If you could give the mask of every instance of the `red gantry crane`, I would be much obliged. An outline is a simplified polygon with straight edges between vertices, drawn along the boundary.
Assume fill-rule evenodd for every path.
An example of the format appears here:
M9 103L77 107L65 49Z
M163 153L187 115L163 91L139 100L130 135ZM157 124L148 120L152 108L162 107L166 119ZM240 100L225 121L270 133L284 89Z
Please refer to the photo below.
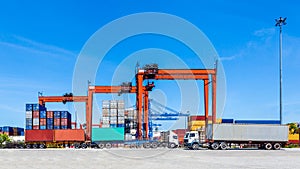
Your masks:
M144 98L144 115L142 118L143 112L143 96L148 99L148 93L143 92L143 81L148 79L159 80L204 80L204 102L205 120L207 125L208 120L209 110L209 84L212 83L212 118L214 124L216 121L216 68L214 69L158 69L158 67L155 63L154 65L147 65L142 69L138 69L136 76L137 95L136 97L137 101L136 101L138 116L137 114L138 120L138 124L137 128L138 134L138 139L142 139L142 121L144 118L145 128L145 135L147 139L149 135L148 114L148 101Z

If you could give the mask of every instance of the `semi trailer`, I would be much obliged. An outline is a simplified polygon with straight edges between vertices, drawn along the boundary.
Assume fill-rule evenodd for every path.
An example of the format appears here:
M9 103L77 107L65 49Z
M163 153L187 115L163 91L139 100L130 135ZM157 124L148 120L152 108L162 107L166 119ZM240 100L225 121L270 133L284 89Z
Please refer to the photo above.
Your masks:
M203 128L202 130L196 131L187 132L184 138L184 147L191 149L197 149L200 147L207 147L214 150L220 149L223 150L229 149L233 145L251 145L261 149L272 150L270 149L278 150L286 144L288 143L288 137L289 129L287 125L282 125L252 124L208 124L206 130Z

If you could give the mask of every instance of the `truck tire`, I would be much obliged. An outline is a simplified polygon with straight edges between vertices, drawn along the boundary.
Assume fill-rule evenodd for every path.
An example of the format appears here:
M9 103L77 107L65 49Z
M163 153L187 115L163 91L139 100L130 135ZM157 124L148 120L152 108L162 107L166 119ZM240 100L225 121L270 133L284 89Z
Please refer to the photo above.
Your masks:
M38 144L34 144L33 143L32 148L37 149L39 147Z
M280 150L281 148L281 144L280 143L276 143L273 145L273 149L276 150Z
M130 144L130 148L137 148L137 145L135 144Z
M80 144L76 144L74 145L75 149L79 149L80 148Z
M219 148L219 143L215 142L211 144L211 148L214 150L218 150Z
M112 148L112 144L110 143L106 143L105 147L108 149Z
M31 145L30 144L26 144L26 148L29 149L31 148Z
M199 148L199 144L195 143L192 145L192 149L194 150L198 150Z
M272 144L270 143L266 143L264 147L265 147L266 150L271 150L272 148Z
M39 147L40 149L44 149L46 147L45 144L40 144Z
M176 147L176 144L174 143L170 143L169 146L169 148L173 148L172 149Z
M228 146L226 142L222 142L220 145L220 149L223 150L227 150L228 148Z
M81 149L86 149L87 148L87 144L83 143L82 143L81 147L83 148Z
M143 147L147 149L150 148L151 144L150 146L150 143L145 143L144 142Z
M154 142L151 144L151 148L157 149L156 148L158 147L158 143Z
M101 150L102 149L105 147L105 144L101 143L100 142L98 146Z

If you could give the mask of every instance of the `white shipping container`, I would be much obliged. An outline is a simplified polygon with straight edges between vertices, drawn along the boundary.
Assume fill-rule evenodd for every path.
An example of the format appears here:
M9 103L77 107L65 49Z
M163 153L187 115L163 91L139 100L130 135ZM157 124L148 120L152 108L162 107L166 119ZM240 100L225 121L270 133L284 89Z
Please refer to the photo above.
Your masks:
M102 120L105 121L109 121L110 119L110 117L102 117Z
M102 111L102 115L103 117L107 117L111 114L109 114L109 109L105 108L103 108Z
M24 118L32 118L32 111L26 111L25 114L26 117Z
M110 103L110 108L113 109L117 109L118 104L117 101L118 100L111 100Z
M111 117L116 116L117 116L117 109L110 109L110 115Z
M207 130L207 135L208 139L218 140L239 141L288 141L288 136L289 130L288 126L284 125L265 125L259 124L255 125L255 124L248 125L230 124L213 124L215 125L209 124ZM213 134L212 132L213 129Z
M110 107L110 101L106 100L103 100L102 103L102 108L109 109Z
M118 112L118 116L124 116L125 110L123 109L119 109Z
M118 104L118 109L124 109L125 108L125 104L124 100L119 100L117 104Z
M110 121L110 124L117 124L117 120L113 121Z
M102 128L109 128L111 126L108 124L102 124Z
M39 118L33 118L33 125L39 125Z

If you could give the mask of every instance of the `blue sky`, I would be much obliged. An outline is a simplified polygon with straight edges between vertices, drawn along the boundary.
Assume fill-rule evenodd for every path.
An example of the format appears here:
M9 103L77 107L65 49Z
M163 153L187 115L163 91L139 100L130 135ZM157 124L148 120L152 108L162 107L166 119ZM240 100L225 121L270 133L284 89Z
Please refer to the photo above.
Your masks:
M300 93L297 89L300 84L299 76L300 56L300 22L299 2L293 1L262 1L254 0L248 1L220 0L208 2L204 1L143 1L92 1L88 3L81 1L51 1L45 2L25 1L0 1L0 71L0 125L24 126L25 103L37 103L37 94L40 90L46 95L61 95L72 90L72 83L73 73L78 55L86 42L97 30L114 20L127 15L142 12L159 12L171 14L184 19L198 27L210 40L221 58L226 76L226 102L222 118L247 119L279 119L279 81L278 30L275 26L274 19L280 16L287 17L287 24L283 29L283 97L284 109L283 122L300 122ZM95 84L100 85L119 85L119 81L112 78L117 67L122 63L123 59L135 52L145 49L153 48L160 49L174 53L187 65L192 68L202 68L200 63L186 46L166 37L151 35L141 35L124 40L109 51L99 66ZM176 83L158 81L150 97L161 99L167 106L184 111L190 110L194 114L203 112L201 107L189 109L187 104L181 109L176 98L178 96ZM141 64L158 61L163 68L173 67L160 59L153 56L152 60L145 56L148 51L132 57L132 62L139 61ZM47 104L49 109L67 109L74 114L73 104L58 104ZM94 107L101 107L101 99L111 99L111 95L98 96ZM94 122L99 122L100 112L97 108L94 112ZM114 98L132 100L133 96L127 97L122 96ZM83 112L78 112L80 121L83 122ZM132 70L132 79L135 65L127 68ZM201 87L201 82L196 83ZM162 53L158 52L157 56Z

